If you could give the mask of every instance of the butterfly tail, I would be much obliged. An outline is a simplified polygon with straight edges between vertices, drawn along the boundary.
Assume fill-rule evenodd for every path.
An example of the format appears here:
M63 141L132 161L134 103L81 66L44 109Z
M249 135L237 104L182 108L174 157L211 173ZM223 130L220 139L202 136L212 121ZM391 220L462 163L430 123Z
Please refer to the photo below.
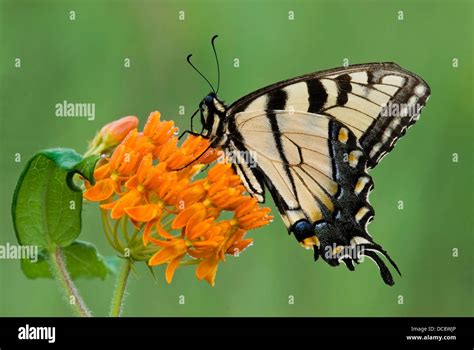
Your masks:
M401 277L401 273L396 263L382 247L376 244L372 245L359 245L362 249L362 255L366 256L373 260L380 270L380 274L384 282L389 285L394 285L394 281L391 273L389 269L385 263L380 257L378 253L384 256L390 263Z

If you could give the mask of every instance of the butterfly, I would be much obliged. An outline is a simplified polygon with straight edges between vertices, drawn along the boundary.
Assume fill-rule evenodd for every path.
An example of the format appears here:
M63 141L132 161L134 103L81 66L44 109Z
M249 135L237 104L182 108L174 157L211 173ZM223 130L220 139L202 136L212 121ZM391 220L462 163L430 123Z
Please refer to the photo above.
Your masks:
M206 79L213 90L201 102L198 109L203 129L199 135L209 139L211 147L223 149L250 195L263 203L268 190L288 230L304 246L314 250L314 261L320 257L331 266L336 266L343 262L351 272L364 256L373 260L379 268L382 279L388 285L394 285L392 274L382 258L386 258L400 275L399 269L391 257L368 233L367 226L374 216L374 210L367 198L375 185L367 170L374 168L394 147L396 143L417 120L430 95L430 88L423 79L393 63L374 63L358 64L311 73L275 83L257 90L227 106L209 82L192 64L189 55L188 62ZM211 40L218 66L219 64L214 44L215 36Z

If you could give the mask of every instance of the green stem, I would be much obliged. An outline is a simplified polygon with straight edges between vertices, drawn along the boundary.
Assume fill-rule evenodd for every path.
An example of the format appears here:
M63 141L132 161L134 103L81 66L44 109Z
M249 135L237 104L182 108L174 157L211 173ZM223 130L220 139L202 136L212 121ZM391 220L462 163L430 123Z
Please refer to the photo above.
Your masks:
M106 238L108 242L114 249L119 250L119 248L115 246L115 244L112 240L110 236L111 235L110 230L110 225L108 221L107 213L105 210L101 209L101 215L103 231L104 231Z
M121 220L122 222L122 229L124 237L125 237L126 243L128 243L130 242L130 238L128 232L128 220L124 217L123 216Z
M92 155L100 155L103 150L104 152L104 146L103 144L99 144L98 146L91 148L86 151L83 156L85 158Z
M125 293L128 278L130 273L132 262L130 258L124 258L117 280L115 288L113 295L111 308L110 315L112 317L120 317L123 307L123 301Z
M71 278L67 269L65 261L64 256L60 247L56 247L54 251L50 255L49 264L51 269L54 276L58 282L67 300L73 309L74 313L78 316L85 317L92 317L91 313L81 297L74 283Z
M124 252L124 248L121 243L119 236L118 227L119 229L120 220L116 220L114 224L113 231L113 240L116 247L118 247L118 251L120 252Z
M133 234L129 241L132 242L134 241L138 234L141 230L143 226L141 228L137 229L135 229Z

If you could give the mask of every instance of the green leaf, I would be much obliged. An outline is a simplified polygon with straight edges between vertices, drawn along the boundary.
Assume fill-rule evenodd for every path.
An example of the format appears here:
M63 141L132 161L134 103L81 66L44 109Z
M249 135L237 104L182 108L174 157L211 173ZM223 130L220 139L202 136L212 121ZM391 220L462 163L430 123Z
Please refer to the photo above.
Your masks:
M109 273L112 273L109 263L97 251L96 247L90 243L82 241L74 241L71 245L61 248L66 261L66 267L72 279L83 278L93 278L97 277L104 280ZM22 269L26 276L33 279L38 278L53 278L53 277L50 271L48 261L44 260L34 263L29 260L23 259L21 262Z
M91 186L95 184L95 179L93 175L94 174L95 166L100 157L99 155L93 155L86 158L83 158L79 163L75 164L73 170L78 173L90 182Z
M72 184L72 177L78 172L89 181L93 182L93 169L99 157L95 156L84 158L71 149L56 148L42 151L29 160L18 181L14 194L12 204L12 214L15 231L18 241L23 245L36 245L41 250L45 249L52 251L55 246L67 247L79 236L81 229L82 195L81 190Z

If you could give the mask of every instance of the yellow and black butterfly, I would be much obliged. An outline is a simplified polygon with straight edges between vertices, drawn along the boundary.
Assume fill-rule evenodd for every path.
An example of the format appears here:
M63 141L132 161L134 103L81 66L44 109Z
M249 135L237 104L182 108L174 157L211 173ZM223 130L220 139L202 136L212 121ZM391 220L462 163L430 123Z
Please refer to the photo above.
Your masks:
M430 88L424 80L394 63L367 63L315 72L276 83L250 93L228 106L217 96L217 92L207 80L213 91L201 101L199 108L203 129L200 135L211 140L211 146L222 148L229 155L236 173L240 176L248 192L261 202L265 202L265 189L269 191L288 229L302 245L313 248L315 261L320 255L330 266L338 266L342 260L351 271L364 255L375 261L386 284L394 285L392 275L379 254L383 255L400 274L399 269L387 253L367 232L367 225L374 217L374 210L367 198L374 185L368 170L375 167L386 154L392 150L396 142L417 119L430 94ZM215 52L214 37L211 42Z

